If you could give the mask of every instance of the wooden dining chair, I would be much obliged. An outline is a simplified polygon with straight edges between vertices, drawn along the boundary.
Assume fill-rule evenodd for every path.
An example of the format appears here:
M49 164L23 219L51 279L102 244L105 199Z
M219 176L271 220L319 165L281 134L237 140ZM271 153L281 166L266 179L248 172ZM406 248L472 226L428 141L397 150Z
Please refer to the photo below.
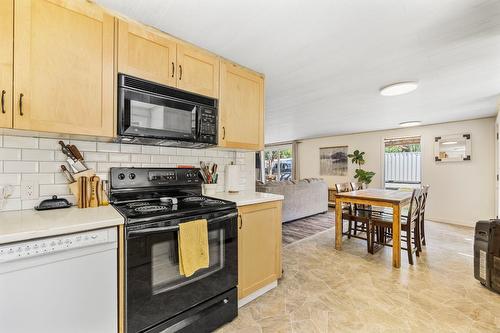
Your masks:
M420 237L420 244L423 246L427 245L426 244L425 231L425 210L428 194L429 189L430 185L424 185L422 188L421 194L420 211L419 221Z
M407 247L401 247L401 249L406 250L408 255L408 260L411 265L413 265L413 253L415 253L417 257L421 251L421 248L419 240L420 234L420 217L421 189L413 189L407 217L401 216L401 231L406 234L401 235L401 241L405 241ZM388 231L392 234L392 218L382 215L372 215L371 221L372 227L372 239L374 239L374 234L376 229L384 230L383 236ZM385 237L381 237L383 238L373 242L383 245L393 246L387 242Z
M347 220L348 222L348 229L347 233L341 232L347 235L349 239L352 237L365 240L367 241L367 248L368 252L373 254L373 244L372 239L371 224L370 220L371 214L368 210L355 209L352 204L346 204L342 208L342 221ZM340 183L335 185L336 191L337 193L350 192L351 188L349 183ZM357 232L366 232L366 237L359 236Z

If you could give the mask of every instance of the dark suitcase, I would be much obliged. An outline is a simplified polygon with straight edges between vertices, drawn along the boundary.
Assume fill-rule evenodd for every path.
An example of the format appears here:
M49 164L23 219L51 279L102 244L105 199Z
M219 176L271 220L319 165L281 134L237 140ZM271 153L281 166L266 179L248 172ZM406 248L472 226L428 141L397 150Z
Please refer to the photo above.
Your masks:
M489 221L480 221L476 223L474 242L474 277L489 289L500 293L500 220L491 220Z

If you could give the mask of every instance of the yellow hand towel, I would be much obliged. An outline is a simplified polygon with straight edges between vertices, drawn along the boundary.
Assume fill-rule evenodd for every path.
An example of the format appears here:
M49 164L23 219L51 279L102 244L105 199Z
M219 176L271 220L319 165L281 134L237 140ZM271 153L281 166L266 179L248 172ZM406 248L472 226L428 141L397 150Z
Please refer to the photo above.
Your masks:
M208 234L207 219L201 219L179 224L178 241L179 265L179 270L180 274L188 277L194 274L198 270L202 268L207 268L209 265Z

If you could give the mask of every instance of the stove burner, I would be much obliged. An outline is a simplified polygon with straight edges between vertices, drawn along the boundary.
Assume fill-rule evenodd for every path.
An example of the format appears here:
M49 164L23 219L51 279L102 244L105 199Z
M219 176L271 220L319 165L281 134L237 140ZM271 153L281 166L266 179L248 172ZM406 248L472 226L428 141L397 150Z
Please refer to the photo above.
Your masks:
M169 207L167 206L161 206L153 205L151 206L142 206L134 209L136 212L145 213L157 212L162 211L169 210Z
M182 200L184 202L202 202L207 200L206 198L195 196L191 196L193 197L187 197Z
M201 203L201 206L211 206L224 204L224 202L219 200L209 199L207 199Z

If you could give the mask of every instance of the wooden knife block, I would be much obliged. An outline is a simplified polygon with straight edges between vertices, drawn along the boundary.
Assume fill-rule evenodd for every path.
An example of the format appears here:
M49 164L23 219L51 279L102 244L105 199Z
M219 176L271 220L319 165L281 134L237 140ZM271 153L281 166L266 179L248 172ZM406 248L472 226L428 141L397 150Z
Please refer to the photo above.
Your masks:
M73 174L73 176L75 180L75 182L69 184L70 192L76 197L77 203L79 208L86 208L91 206L89 206L90 196L90 178L94 176L95 176L95 171L91 169L88 169L88 170ZM78 179L82 177L87 177L88 179L88 188L86 192L85 198L81 198L82 194L78 185Z

